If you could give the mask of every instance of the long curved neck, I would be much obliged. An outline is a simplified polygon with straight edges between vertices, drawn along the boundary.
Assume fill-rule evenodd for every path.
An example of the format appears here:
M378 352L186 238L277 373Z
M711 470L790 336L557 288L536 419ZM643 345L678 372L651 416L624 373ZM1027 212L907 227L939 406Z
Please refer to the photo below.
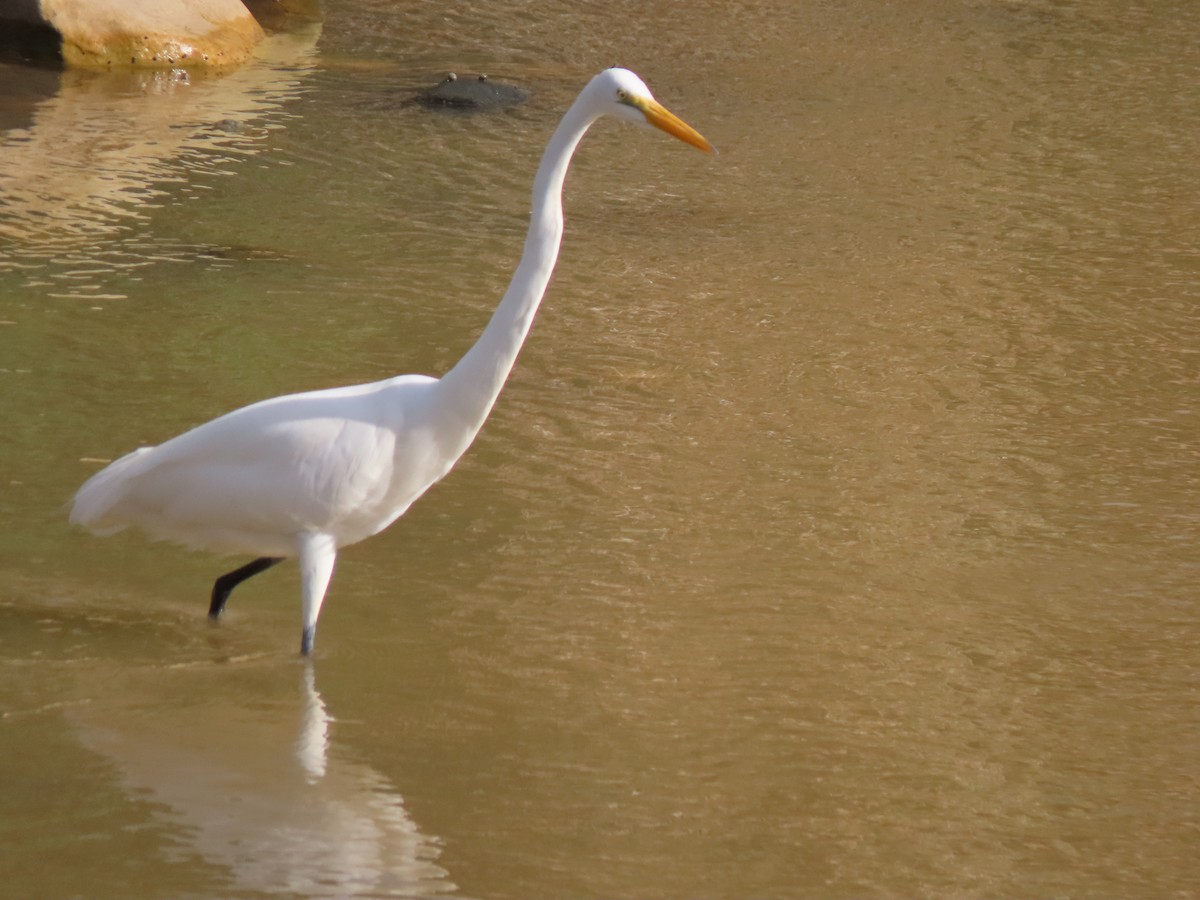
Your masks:
M522 256L508 288L478 341L440 381L437 388L437 404L440 416L456 411L456 432L461 428L462 451L482 426L513 366L553 272L563 232L562 188L570 160L578 143L597 115L588 113L580 97L565 114L545 150L534 181L532 214Z

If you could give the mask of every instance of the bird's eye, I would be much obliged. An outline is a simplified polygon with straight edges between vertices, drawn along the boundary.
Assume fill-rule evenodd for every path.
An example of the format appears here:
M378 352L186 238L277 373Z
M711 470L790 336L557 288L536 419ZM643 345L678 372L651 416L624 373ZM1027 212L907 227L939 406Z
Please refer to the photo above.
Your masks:
M619 102L626 102L628 99L628 95L626 91L620 88L617 92L617 98Z

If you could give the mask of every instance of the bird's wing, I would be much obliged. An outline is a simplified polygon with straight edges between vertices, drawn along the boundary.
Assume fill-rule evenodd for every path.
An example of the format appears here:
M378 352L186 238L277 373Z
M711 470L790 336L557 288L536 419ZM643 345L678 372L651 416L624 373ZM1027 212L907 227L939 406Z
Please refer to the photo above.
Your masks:
M274 555L291 555L294 535L304 531L354 531L357 518L372 516L371 501L386 492L394 473L398 435L404 424L397 420L395 397L384 388L393 381L275 398L236 410L155 447L136 451L99 473L78 492L72 519L95 530L112 531L134 523L153 536L203 548ZM429 379L415 379L410 382L414 389Z

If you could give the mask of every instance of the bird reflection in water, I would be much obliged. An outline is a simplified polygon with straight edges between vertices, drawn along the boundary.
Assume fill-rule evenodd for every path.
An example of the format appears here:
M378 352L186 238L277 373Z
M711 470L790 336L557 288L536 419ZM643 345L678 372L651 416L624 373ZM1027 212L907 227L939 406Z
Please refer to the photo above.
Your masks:
M302 769L308 774L310 782L315 782L326 775L329 740L329 731L330 719L323 700L315 686L315 675L312 664L305 665L304 682L305 703L300 731L296 743L296 757Z
M164 842L168 862L193 862L199 856L229 891L312 896L425 896L456 891L437 862L438 842L422 833L408 815L402 798L382 775L364 764L338 759L330 754L331 717L316 687L312 665L305 665L301 682L298 735L291 703L275 714L271 702L232 710L226 705L212 707L156 701L151 716L142 709L105 710L101 724L85 712L76 719L85 745L109 758L120 771L123 785L130 796L149 798L162 822L183 845Z

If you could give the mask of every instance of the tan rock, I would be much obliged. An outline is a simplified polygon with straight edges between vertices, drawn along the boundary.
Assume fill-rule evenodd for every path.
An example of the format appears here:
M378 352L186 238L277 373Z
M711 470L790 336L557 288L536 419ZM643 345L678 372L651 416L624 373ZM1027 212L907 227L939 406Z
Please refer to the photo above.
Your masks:
M40 0L41 17L62 36L62 57L67 65L94 68L118 66L127 67L170 68L224 67L244 62L265 34L240 0Z

